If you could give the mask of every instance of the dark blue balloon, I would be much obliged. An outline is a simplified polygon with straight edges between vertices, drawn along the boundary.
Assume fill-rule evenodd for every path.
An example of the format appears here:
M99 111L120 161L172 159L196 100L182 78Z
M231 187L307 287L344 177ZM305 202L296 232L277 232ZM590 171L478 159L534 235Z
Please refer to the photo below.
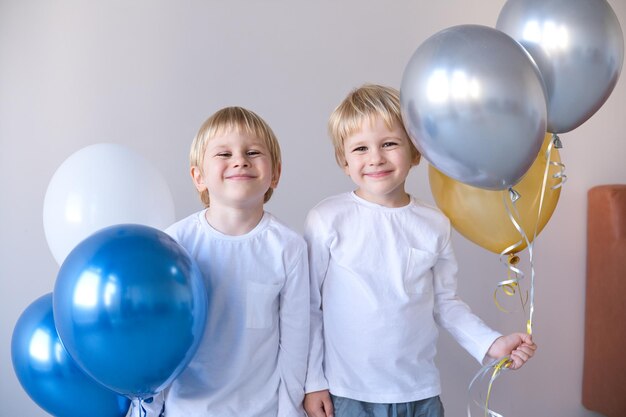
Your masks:
M52 293L40 297L35 301L22 313L14 328L11 344L12 363L19 381L26 392L45 411L58 417L83 417L87 415L94 417L124 417L131 403L128 399L113 392L87 376L69 356L59 339L54 323L52 303Z
M95 233L77 245L62 264L55 284L53 302L56 327L66 349L85 372L108 388L132 398L148 398L164 389L182 372L196 352L203 335L207 312L207 292L202 275L194 261L180 245L167 234L151 227L127 224L108 227Z

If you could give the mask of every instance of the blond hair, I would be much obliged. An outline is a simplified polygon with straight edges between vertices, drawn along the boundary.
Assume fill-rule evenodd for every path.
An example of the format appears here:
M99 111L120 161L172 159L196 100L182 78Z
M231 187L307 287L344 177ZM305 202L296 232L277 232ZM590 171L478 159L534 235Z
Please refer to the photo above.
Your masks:
M280 172L281 156L281 150L277 139L274 133L267 123L257 114L244 108L235 106L221 109L208 118L201 126L192 143L190 151L190 163L191 167L197 167L202 173L202 167L207 146L209 140L219 135L234 131L254 136L262 140L268 149L271 163L272 174L273 180L276 180ZM210 203L209 191L205 189L200 194L200 198L205 207L209 207ZM274 192L271 186L266 192L264 196L264 202L268 202Z
M364 122L370 122L377 117L381 117L390 131L396 121L404 129L402 121L399 93L395 88L372 84L366 84L351 91L346 97L335 109L329 118L328 129L335 151L335 157L339 166L343 168L346 164L344 142L348 137L361 131ZM413 142L409 141L411 159L419 163L420 154Z

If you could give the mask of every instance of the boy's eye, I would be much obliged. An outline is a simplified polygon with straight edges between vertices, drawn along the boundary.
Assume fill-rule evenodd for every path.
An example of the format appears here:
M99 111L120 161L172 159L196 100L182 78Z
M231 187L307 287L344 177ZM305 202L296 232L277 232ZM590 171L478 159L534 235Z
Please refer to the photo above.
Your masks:
M245 153L249 156L253 156L260 155L261 153L260 151L254 150L250 150Z
M221 152L216 155L217 157L221 157L225 158L226 157L230 157L232 154L229 152Z
M383 143L382 147L385 148L396 146L399 144L395 142L390 142L392 141Z
M365 146L360 146L355 148L354 147L353 152L363 152L367 151L367 147Z

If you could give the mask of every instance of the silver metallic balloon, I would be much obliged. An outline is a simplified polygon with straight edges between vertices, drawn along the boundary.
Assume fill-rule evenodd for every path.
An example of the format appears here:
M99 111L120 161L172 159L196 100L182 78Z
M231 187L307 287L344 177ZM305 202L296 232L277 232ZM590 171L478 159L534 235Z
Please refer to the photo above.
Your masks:
M548 99L548 131L555 133L563 133L573 130L592 116L604 103L611 93L618 80L622 68L624 53L624 43L622 31L617 17L606 0L508 0L500 13L496 27L516 39L533 57L541 73L546 86Z
M520 180L536 158L545 135L547 114L544 86L538 69L526 51L512 38L496 29L477 25L461 25L442 30L429 38L417 48L404 71L400 92L403 120L409 136L426 159L439 170L458 181L478 187L496 190L511 187Z

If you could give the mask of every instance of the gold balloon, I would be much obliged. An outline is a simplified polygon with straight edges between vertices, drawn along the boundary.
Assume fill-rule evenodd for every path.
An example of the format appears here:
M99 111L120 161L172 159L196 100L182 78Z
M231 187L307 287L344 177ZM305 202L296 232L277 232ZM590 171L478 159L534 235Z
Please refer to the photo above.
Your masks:
M486 249L499 254L522 239L521 235L510 220L504 201L511 206L508 190L499 190L495 191L471 186L450 178L430 165L429 170L429 179L431 190L437 205L450 220L454 228L466 238ZM538 213L546 164L546 150L551 141L551 135L547 134L538 156L523 178L513 187L521 196L515 204L520 217L515 219L531 242L535 233L535 226L537 236L552 216L560 195L560 187L555 189L550 188L562 182L560 178L553 178L553 175L561 172L559 167L550 164L541 213ZM550 161L560 163L560 157L557 149L553 148ZM527 245L524 240L520 245L506 252L510 253L521 252Z

